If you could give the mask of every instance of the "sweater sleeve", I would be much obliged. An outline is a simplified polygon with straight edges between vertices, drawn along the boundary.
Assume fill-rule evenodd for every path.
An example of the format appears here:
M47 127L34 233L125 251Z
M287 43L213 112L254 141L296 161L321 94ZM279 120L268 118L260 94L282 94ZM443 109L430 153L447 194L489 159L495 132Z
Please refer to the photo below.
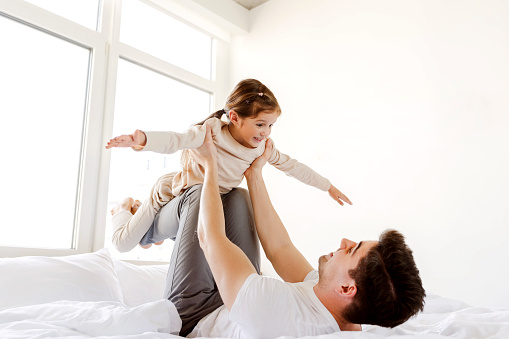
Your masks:
M147 139L146 145L141 148L133 149L136 151L149 151L166 154L170 154L185 149L194 149L200 147L203 143L206 131L206 125L212 126L212 133L213 137L221 131L222 121L216 118L210 118L203 125L197 126L193 126L183 133L168 131L149 131L145 132Z
M293 177L302 182L306 184L317 188L323 191L328 191L332 183L326 178L322 176L306 165L297 161L296 159L293 159L289 156L280 152L274 147L271 155L268 161L269 163L289 176Z

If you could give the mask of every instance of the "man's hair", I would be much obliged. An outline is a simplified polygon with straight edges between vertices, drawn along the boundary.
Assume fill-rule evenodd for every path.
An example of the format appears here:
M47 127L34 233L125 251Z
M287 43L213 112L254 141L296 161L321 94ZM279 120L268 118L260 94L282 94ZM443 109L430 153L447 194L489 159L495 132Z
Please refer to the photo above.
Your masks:
M354 279L357 287L357 292L351 303L344 309L342 316L351 323L377 325L385 327L394 327L403 323L418 312L423 310L425 293L411 250L405 243L403 235L396 230L386 230L380 235L378 244L371 248L365 256L359 262L356 268L349 271L350 276Z

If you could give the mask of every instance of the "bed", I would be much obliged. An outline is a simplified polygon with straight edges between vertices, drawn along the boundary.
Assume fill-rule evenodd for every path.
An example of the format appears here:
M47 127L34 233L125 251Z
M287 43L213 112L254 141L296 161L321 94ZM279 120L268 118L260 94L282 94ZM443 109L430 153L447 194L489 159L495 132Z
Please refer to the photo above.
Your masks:
M176 310L170 302L161 298L164 290L167 266L163 265L138 266L112 258L106 248L97 252L63 257L25 257L0 259L0 338L134 338L177 338L181 323ZM323 339L336 338L367 339L391 338L395 339L422 338L509 338L509 309L503 309L472 307L462 302L431 294L427 298L424 312L392 330L373 326L364 326L363 332L340 332L308 338Z

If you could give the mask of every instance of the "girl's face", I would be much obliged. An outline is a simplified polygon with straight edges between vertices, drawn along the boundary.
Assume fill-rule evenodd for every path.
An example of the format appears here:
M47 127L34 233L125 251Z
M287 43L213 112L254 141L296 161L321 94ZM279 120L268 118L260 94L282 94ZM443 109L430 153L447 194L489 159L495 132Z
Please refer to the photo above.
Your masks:
M277 120L279 116L279 113L273 112L262 112L253 118L242 118L232 111L230 113L230 119L234 128L229 130L233 137L242 145L249 148L257 148L261 142L271 134L271 127Z

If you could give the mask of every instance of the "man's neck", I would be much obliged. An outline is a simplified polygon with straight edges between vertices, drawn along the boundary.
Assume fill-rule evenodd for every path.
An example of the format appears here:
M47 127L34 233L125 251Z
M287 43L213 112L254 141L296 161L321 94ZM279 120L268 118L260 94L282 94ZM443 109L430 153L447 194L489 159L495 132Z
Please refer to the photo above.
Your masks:
M341 331L362 331L361 325L352 323L348 321L341 316L342 312L346 306L340 302L339 303L328 295L326 290L322 289L317 283L313 288L315 294L319 300L326 308L329 311L336 321Z

